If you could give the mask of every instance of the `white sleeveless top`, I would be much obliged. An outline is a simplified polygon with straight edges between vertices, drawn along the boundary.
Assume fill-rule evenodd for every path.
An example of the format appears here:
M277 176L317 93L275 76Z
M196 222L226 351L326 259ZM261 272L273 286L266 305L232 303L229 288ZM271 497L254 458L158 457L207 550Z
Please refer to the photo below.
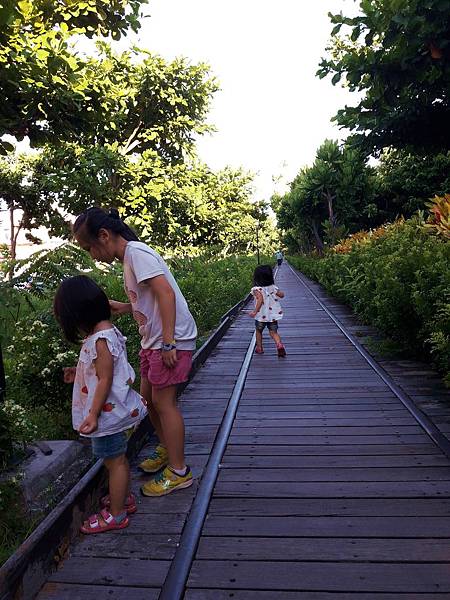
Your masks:
M140 395L131 387L135 379L135 372L127 360L126 339L114 325L111 329L103 330L93 334L84 340L77 365L72 398L72 419L74 429L78 431L80 426L89 413L98 381L96 374L94 362L97 356L96 343L98 339L105 339L109 350L113 357L113 379L110 392L98 419L98 428L90 434L79 434L85 437L99 437L114 434L128 429L134 426L142 420L146 414L147 410Z
M255 292L257 291L261 292L263 299L263 304L254 319L261 322L271 322L281 320L283 316L283 310L279 298L275 295L279 288L273 284L269 286L261 287L256 286L252 288L251 292L255 297L255 304L256 300Z

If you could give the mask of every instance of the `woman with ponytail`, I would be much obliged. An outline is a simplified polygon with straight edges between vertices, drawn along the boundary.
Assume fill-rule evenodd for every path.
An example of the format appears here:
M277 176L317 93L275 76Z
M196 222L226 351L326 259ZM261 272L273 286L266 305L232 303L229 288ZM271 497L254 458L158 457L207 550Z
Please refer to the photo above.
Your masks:
M90 254L93 259L109 263L118 260L123 264L125 288L129 302L125 303L110 300L112 313L118 315L131 313L137 322L141 338L141 394L146 401L150 418L159 440L159 445L139 467L146 473L156 473L164 467L162 471L141 488L143 494L149 496L160 496L191 485L193 481L191 469L185 464L184 449L184 422L176 402L177 385L188 380L197 333L196 325L185 300L166 263L156 251L140 241L136 235L121 219L116 208L106 212L100 208L91 208L79 215L73 226L74 237L80 246Z

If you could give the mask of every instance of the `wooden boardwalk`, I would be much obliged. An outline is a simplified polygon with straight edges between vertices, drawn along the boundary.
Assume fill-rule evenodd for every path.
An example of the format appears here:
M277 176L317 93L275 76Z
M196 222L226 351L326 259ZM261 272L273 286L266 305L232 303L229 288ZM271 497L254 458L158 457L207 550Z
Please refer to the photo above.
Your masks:
M278 275L278 284L285 292L285 316L279 328L289 356L279 360L267 338L264 355L253 357L186 587L186 600L320 600L437 600L450 597L450 461L309 294L286 264ZM142 498L128 530L80 539L70 551L70 556L40 592L39 600L115 599L151 600L159 597L194 497L199 488L197 483L190 489L159 499ZM253 332L252 319L243 313L181 397L186 420L188 460L199 476L206 463ZM135 472L135 488L144 480Z

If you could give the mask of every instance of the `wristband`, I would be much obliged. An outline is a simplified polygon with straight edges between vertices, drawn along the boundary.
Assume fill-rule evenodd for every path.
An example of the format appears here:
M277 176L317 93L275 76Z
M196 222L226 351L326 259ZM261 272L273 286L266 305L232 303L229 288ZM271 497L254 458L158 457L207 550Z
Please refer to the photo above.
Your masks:
M167 344L163 343L162 346L162 351L168 352L173 350L176 349L176 344L174 339L173 342L171 342Z

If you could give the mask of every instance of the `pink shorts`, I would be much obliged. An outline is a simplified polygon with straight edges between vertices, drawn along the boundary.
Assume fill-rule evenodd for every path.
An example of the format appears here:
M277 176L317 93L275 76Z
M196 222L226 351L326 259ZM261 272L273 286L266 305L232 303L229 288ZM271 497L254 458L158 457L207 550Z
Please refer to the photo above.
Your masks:
M190 371L192 366L192 361L193 351L177 350L177 364L172 368L166 367L162 360L162 354L161 350L141 349L139 354L140 358L140 370L141 376L147 378L151 385L158 389L160 389L181 383L188 380Z

